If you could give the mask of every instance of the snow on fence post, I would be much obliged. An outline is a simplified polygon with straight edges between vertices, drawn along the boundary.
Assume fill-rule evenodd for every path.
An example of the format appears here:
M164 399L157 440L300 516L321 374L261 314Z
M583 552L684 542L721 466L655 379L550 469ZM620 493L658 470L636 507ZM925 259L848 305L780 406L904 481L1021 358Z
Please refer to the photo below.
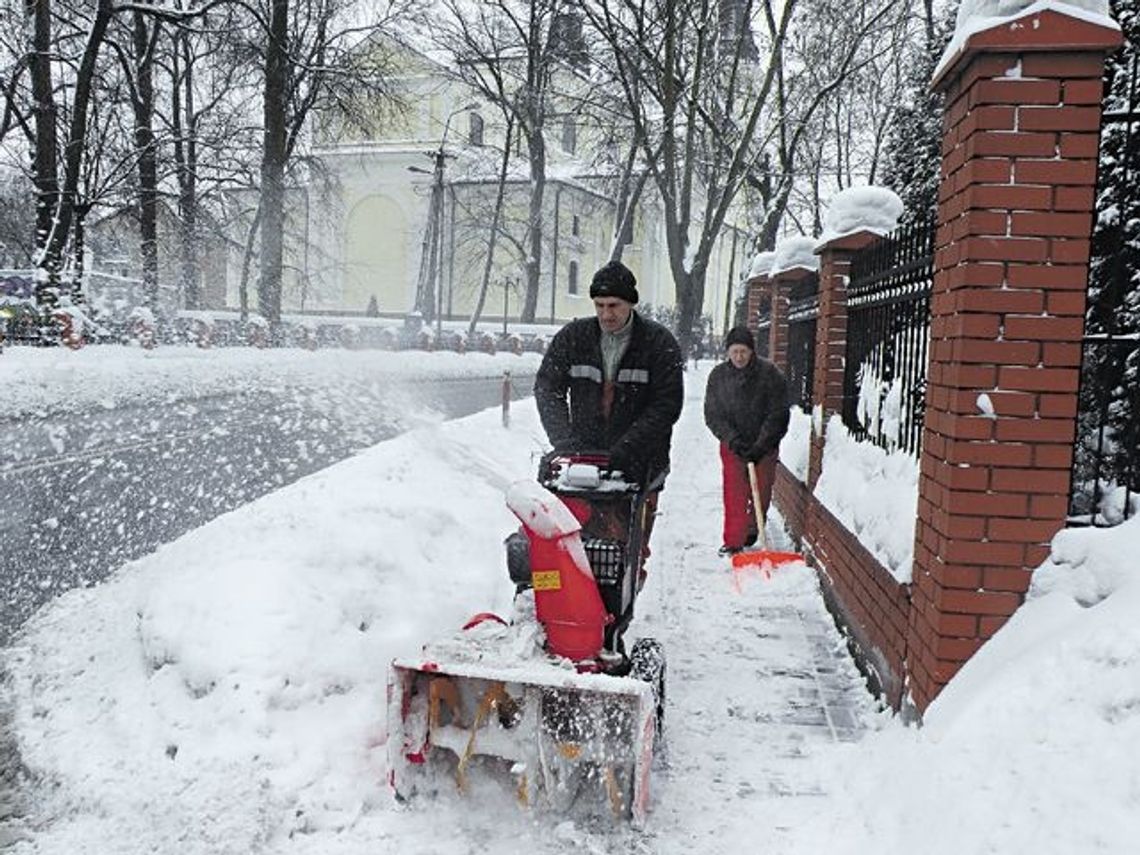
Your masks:
M1033 5L1006 18L963 19L932 84L946 93L942 168L931 314L931 341L906 668L911 699L921 714L961 666L1021 605L1032 570L1046 557L1051 537L1064 525L1067 508L1087 281L1090 226L1096 174L1104 58L1120 41L1120 32L1109 18L1059 4Z

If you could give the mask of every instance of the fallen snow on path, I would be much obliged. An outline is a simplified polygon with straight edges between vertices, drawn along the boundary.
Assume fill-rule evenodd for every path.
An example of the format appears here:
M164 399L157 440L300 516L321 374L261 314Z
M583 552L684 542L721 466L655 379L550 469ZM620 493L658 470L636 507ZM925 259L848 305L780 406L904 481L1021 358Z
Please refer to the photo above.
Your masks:
M106 584L62 596L38 615L4 656L16 742L28 771L15 855L284 853L413 855L591 853L831 855L1132 852L1140 835L1140 773L1133 748L1140 740L1140 592L1134 556L1140 553L1140 523L1060 536L1027 604L974 658L928 712L922 730L875 711L820 601L815 579L803 565L738 577L714 554L721 526L716 444L700 422L705 370L690 372L674 463L654 537L649 579L632 632L660 638L668 656L667 753L655 769L647 831L591 824L448 796L402 808L393 803L385 782L385 680L388 661L452 630L475 611L509 611L512 590L504 568L502 539L516 524L503 499L511 481L533 478L542 435L532 402L517 407L511 428L502 429L497 411L415 430L233 512L124 568ZM786 548L773 515L774 548Z
M647 837L626 829L582 827L508 810L487 816L455 800L397 810L386 788L384 698L387 662L434 637L445 636L474 612L490 608L507 615L512 589L505 572L501 538L517 524L503 501L510 481L532 478L542 436L532 401L516 408L512 428L502 429L497 411L411 432L225 516L126 568L106 585L65 595L37 617L7 656L14 684L19 745L33 778L32 809L18 853L265 852L468 852L562 852L570 844L592 851L688 852L694 834L709 851L734 852L755 834L756 823L788 839L823 816L828 746L858 734L859 718L871 708L804 566L788 567L775 576L736 578L715 552L720 524L716 445L699 418L703 377L694 377L677 443L692 452L679 455L664 496L642 613L633 633L658 635L670 654L668 764L654 772L654 814ZM854 705L841 721L828 721L818 667L829 669L828 685Z

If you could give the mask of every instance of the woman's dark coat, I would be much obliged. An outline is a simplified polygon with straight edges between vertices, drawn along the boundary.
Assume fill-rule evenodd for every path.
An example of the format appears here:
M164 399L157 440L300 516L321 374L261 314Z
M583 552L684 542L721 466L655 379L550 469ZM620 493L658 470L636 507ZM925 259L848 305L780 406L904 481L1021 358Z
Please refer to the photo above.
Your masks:
M769 360L756 356L743 368L739 370L727 360L714 367L708 377L704 406L705 421L712 433L741 457L755 461L777 448L787 429L790 416L786 381L777 367Z

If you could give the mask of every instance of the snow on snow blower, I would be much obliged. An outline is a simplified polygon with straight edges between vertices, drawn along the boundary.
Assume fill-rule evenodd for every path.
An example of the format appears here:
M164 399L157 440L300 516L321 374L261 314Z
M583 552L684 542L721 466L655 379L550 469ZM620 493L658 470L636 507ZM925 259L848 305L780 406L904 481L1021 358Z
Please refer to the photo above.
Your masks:
M488 786L506 789L524 806L609 815L642 824L647 812L649 771L663 715L665 663L656 640L641 638L626 652L623 636L633 616L645 541L646 495L658 486L631 483L609 468L606 455L546 455L540 465L538 482L521 482L511 487L506 502L523 525L506 540L508 570L517 590L511 622L489 613L476 614L455 636L425 645L420 657L395 660L388 684L388 745L390 782L399 800L451 788L464 793Z

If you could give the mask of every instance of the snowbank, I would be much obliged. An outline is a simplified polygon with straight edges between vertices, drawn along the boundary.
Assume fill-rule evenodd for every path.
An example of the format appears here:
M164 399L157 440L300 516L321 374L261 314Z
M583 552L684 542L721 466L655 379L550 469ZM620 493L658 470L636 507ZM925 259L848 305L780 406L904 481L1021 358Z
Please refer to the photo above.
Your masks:
M283 349L163 347L152 350L112 346L79 349L6 348L0 363L0 417L93 409L108 409L155 400L169 402L231 392L234 388L321 386L344 382L376 383L395 377L412 381L442 377L500 377L504 371L535 372L542 357L537 354L498 354L468 353L457 359L454 354L413 351Z
M88 841L129 840L128 851L253 852L266 836L334 830L380 801L386 805L384 738L386 665L396 654L415 654L422 642L460 626L471 614L490 608L507 614L513 589L506 574L502 538L518 524L503 501L508 482L533 477L534 457L544 443L533 404L515 407L511 428L503 429L497 410L405 434L220 518L125 568L101 586L64 594L32 620L6 657L17 699L15 725L24 762L40 779L57 781L37 806L38 820L57 818L35 852L88 852ZM244 802L263 809L233 809Z
M802 482L807 481L811 431L811 417L798 406L793 405L787 433L780 444L779 459L792 475Z
M821 476L815 488L815 497L838 518L900 583L910 583L912 574L913 548L918 490L918 462L914 456L900 451L888 453L872 443L855 441L837 414L828 420Z
M1054 540L1052 558L1036 571L1029 600L970 661L928 709L923 729L900 731L888 728L849 753L838 773L848 781L848 793L867 818L838 852L921 852L939 855L992 852L1061 855L1078 852L1133 853L1140 830L1140 772L1133 749L1140 739L1140 582L1133 561L1140 543L1140 518L1112 530L1063 531Z

